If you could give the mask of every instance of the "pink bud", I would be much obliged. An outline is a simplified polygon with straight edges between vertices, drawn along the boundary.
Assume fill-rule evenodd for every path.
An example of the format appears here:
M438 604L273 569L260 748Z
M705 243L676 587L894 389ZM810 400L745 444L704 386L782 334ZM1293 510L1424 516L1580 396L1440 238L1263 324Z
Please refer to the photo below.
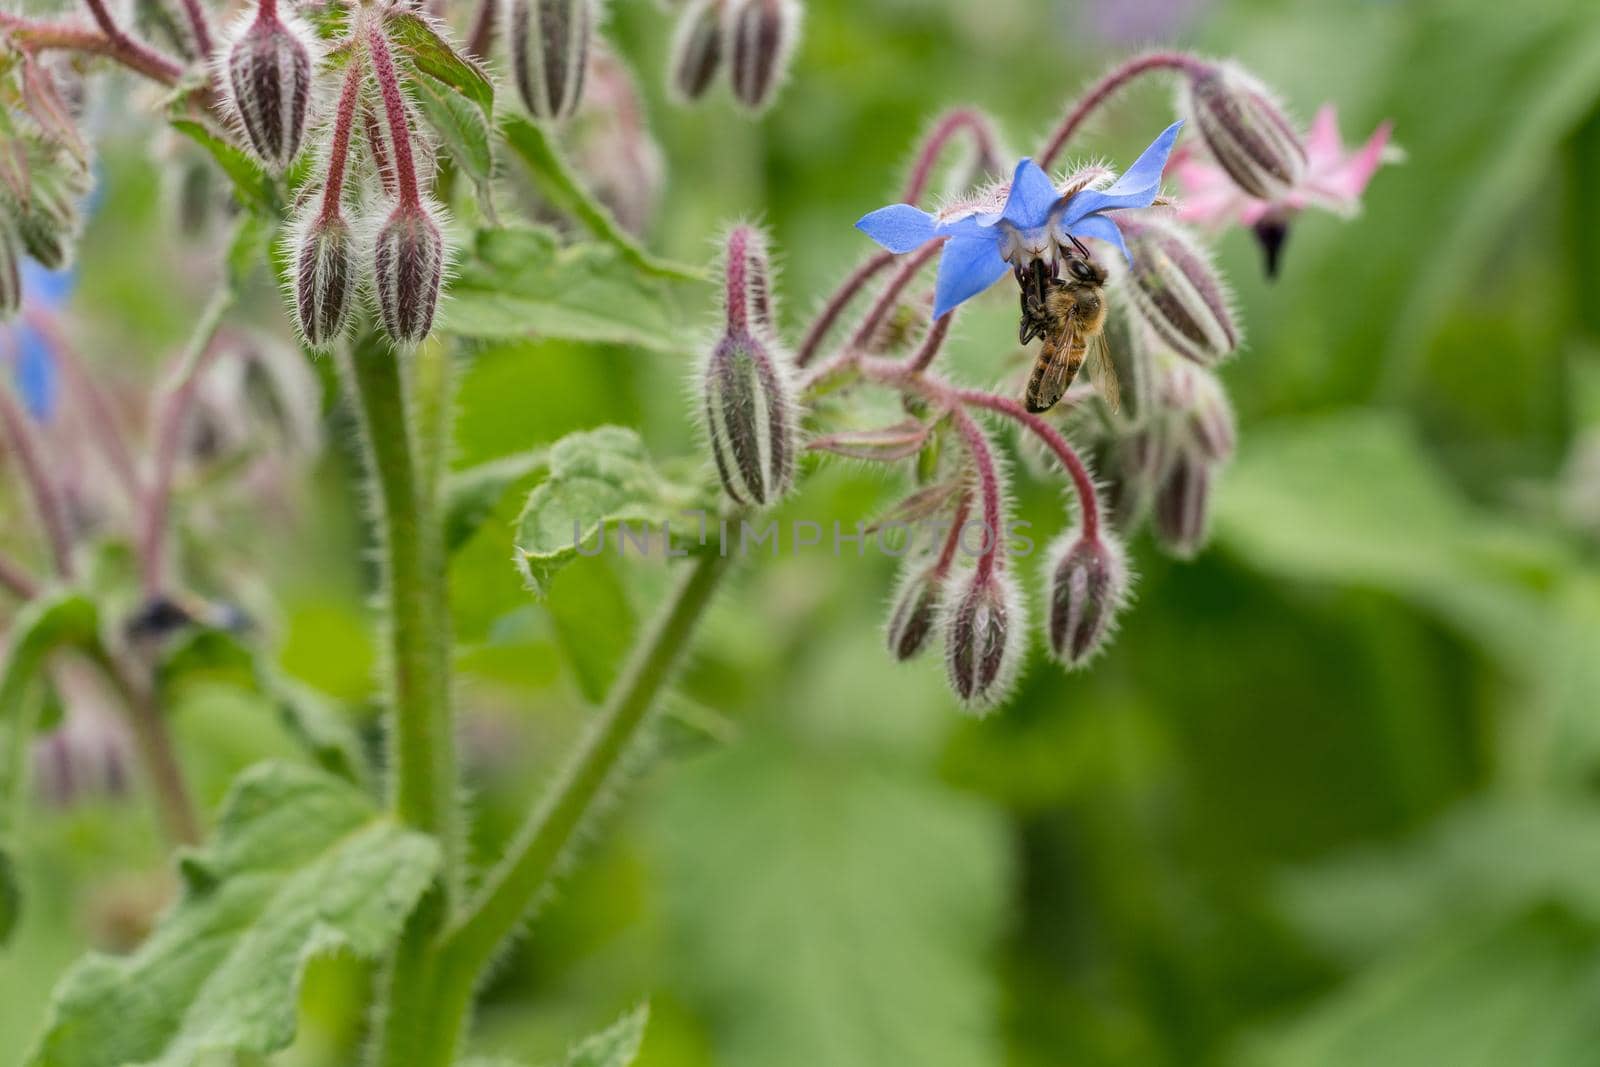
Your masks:
M728 495L739 504L769 505L787 492L792 482L796 447L793 405L789 384L763 340L751 332L736 330L725 334L709 355L703 381L708 434L719 476Z
M1117 614L1127 599L1129 577L1122 543L1102 531L1093 539L1084 537L1080 529L1071 529L1055 544L1049 576L1049 643L1055 655L1069 670L1085 666L1101 649L1114 628Z
M420 205L408 205L402 202L396 207L378 232L374 250L374 285L384 330L397 345L407 346L420 343L430 332L442 282L445 260L442 234L429 209Z
M582 97L593 34L593 0L512 0L510 11L510 48L517 87L525 105L535 117L552 121L565 120L575 112Z
M1186 108L1217 163L1245 193L1262 200L1275 200L1298 185L1307 166L1307 152L1302 138L1267 88L1239 68L1224 64L1191 76L1186 87Z
M731 80L735 97L746 107L754 111L764 110L771 102L785 74L798 35L801 9L793 0L744 0L742 6L736 9L731 29Z
M329 218L319 210L295 240L293 248L293 295L297 323L307 346L316 349L326 348L342 335L349 323L354 304L357 276L350 228L340 216Z
M1192 559L1204 546L1208 536L1211 481L1211 465L1195 451L1186 449L1178 452L1156 494L1154 510L1154 530L1161 545L1170 554L1182 559Z
M997 569L986 572L974 569L963 591L947 608L945 620L947 674L953 691L968 709L980 713L1002 701L1010 690L1023 655L1026 624L1021 594L1007 573Z
M710 88L721 65L723 56L723 23L725 16L725 0L697 0L679 16L675 33L670 68L673 89L686 101L699 100Z
M938 619L943 582L936 566L917 566L907 570L893 599L887 630L887 642L889 650L896 660L904 662L914 658L923 651Z
M1194 391L1186 427L1191 440L1205 458L1212 462L1225 462L1233 456L1237 442L1236 421L1231 403L1224 389L1213 373L1197 371Z
M222 81L251 147L267 167L275 172L282 172L299 152L306 125L313 69L309 34L298 20L279 18L274 0L263 0L254 18L250 18L229 51Z
M1135 308L1161 341L1186 358L1205 366L1213 365L1237 349L1239 338L1226 288L1211 263L1209 256L1187 231L1173 223L1144 219L1123 224L1133 262L1129 288Z

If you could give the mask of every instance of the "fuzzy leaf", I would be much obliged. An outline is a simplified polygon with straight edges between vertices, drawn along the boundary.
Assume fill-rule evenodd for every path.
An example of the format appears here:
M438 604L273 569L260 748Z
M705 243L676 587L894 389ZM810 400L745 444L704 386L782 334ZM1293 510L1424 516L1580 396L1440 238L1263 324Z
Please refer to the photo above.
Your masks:
M698 519L687 512L705 512L714 526L716 498L700 485L672 480L654 464L637 434L630 429L608 426L567 436L550 448L548 478L531 492L518 522L515 559L531 590L542 596L554 575L578 556L577 545L590 545L603 526L617 522L646 523L654 535L667 523L675 525L674 540L682 550L699 541Z
M494 90L489 78L478 65L465 57L437 32L429 20L414 12L400 11L387 14L384 25L390 41L422 74L430 76L464 96L479 108L486 121L492 116Z
M511 486L545 467L548 457L544 449L538 449L493 460L474 467L452 473L445 483L444 529L447 550L454 552L467 543L492 513Z
M637 1059L649 1017L649 1004L642 1004L605 1029L586 1038L570 1051L564 1063L564 1067L628 1067Z
M272 179L258 163L243 150L217 136L202 123L189 118L173 118L170 125L193 140L208 152L231 180L239 201L248 208L271 215L279 214L281 207L276 187Z
M483 116L466 97L439 80L427 75L420 74L407 83L408 94L438 136L444 148L463 173L479 187L481 197L492 174L493 164L489 127Z
M501 129L507 143L528 168L540 193L559 210L570 215L601 241L617 249L628 262L641 271L666 278L696 281L706 280L705 272L695 267L656 258L618 223L609 210L588 191L543 127L522 117L511 115L501 119Z
M34 1067L174 1067L205 1062L208 1054L235 1052L263 1055L287 1046L294 1038L297 988L310 958L340 950L373 960L388 950L435 873L439 856L432 840L384 818L363 792L318 770L285 764L262 764L244 773L224 802L212 844L183 858L184 894L145 943L126 958L91 954L70 970L57 988L44 1034L26 1062Z
M561 248L552 232L531 225L479 230L440 309L439 329L458 336L492 341L537 336L588 342L620 344L672 354L682 353L687 345L684 328L659 283L643 280L613 249L593 244Z

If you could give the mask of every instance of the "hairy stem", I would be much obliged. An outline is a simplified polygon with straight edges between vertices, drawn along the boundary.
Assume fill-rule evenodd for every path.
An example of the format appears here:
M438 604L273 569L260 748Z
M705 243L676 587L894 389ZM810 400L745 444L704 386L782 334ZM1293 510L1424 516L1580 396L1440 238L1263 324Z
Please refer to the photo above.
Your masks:
M382 31L380 19L369 19L367 34L368 46L388 125L400 206L404 208L420 209L421 204L410 136L409 121L402 91L387 41Z
M148 597L160 594L166 583L167 533L170 525L172 489L183 432L203 374L215 357L217 346L213 343L223 318L236 296L231 284L225 280L213 295L197 321L180 362L171 388L156 420L153 465L142 508L139 550L144 591Z
M62 578L72 578L74 569L71 551L71 538L59 486L53 478L41 452L34 427L6 389L0 387L0 420L17 458L18 465L50 547L56 571Z
M201 822L195 806L165 718L152 690L136 682L127 663L105 648L98 648L91 656L125 707L140 761L155 795L162 824L169 839L178 845L193 846L201 841Z
M979 582L986 580L996 569L1003 537L1000 477L991 446L982 430L964 409L957 407L951 409L952 417L972 459L977 478L984 525L984 545L976 566L976 577Z
M323 199L319 219L326 224L340 219L344 184L353 127L358 107L364 68L361 55L358 50L350 60L336 108L334 125L328 149L328 167L322 195Z
M1100 517L1098 498L1092 479L1085 463L1059 430L1036 414L1027 411L1024 406L1009 398L974 390L954 390L954 396L960 402L994 411L1016 420L1036 435L1060 461L1073 482L1082 515L1084 536L1093 541L1098 535Z
M1081 128L1090 115L1127 84L1141 75L1155 71L1178 71L1196 75L1210 71L1213 65L1185 53L1166 51L1156 51L1133 57L1115 68L1090 87L1073 105L1037 154L1036 160L1040 167L1048 170L1061 152Z
M640 639L600 714L561 773L516 834L505 857L464 912L447 929L440 944L427 1047L410 1058L386 1063L386 1067L447 1067L453 1060L479 975L551 879L573 838L619 776L620 765L640 734L653 704L687 649L693 632L732 562L723 552L708 549L695 559L648 632Z
M829 331L849 305L865 288L870 281L895 261L896 255L886 250L874 254L850 274L830 296L803 337L796 351L795 363L797 367L804 367L814 359Z
M183 74L184 67L127 34L114 20L103 0L84 0L91 16L110 43L113 50L108 53L127 65L169 85L177 82Z
M986 169L998 159L997 138L992 124L986 115L974 108L958 108L946 114L937 121L925 141L914 164L901 200L913 205L919 202L926 192L935 167L943 150L952 139L964 130L970 131Z

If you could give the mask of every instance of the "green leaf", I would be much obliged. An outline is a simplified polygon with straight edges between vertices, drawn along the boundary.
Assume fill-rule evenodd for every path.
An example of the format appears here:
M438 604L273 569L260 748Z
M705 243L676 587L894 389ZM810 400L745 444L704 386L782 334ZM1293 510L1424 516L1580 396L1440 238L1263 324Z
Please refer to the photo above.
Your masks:
M547 451L538 449L497 459L451 474L445 484L444 528L447 549L452 552L464 546L494 511L505 494L512 486L542 469L547 463Z
M50 655L60 647L98 647L99 612L95 603L77 591L67 590L41 596L24 606L13 620L0 661L0 946L9 938L20 911L20 895L13 862L9 855L14 828L19 822L32 739L47 695L37 686Z
M550 617L562 652L585 700L598 706L609 692L637 628L637 620L615 560L608 553L596 559L578 561L578 565L568 567L553 579L543 605Z
M520 116L508 115L501 119L501 130L508 144L527 166L541 194L559 210L570 215L600 240L616 248L631 265L644 272L666 278L695 281L706 281L705 271L693 266L669 262L653 256L619 224L608 209L593 197L567 162L545 128Z
M139 949L125 958L91 954L69 971L57 988L45 1031L26 1062L33 1067L182 1067L219 1053L267 1054L287 1046L294 1038L297 988L310 958L341 951L374 960L387 951L436 873L439 857L435 842L382 816L363 792L320 771L286 764L262 764L244 773L224 803L212 844L183 860L184 889L181 899Z
M628 1067L637 1059L649 1017L649 1004L642 1004L606 1029L590 1036L573 1048L564 1061L564 1067Z
M270 247L277 228L274 220L265 214L252 214L239 221L227 252L226 261L229 283L236 292L241 290L269 258Z
M651 818L675 974L701 1016L715 1021L713 1059L724 1067L876 1067L892 1063L926 1067L992 1067L1002 1062L997 981L988 969L1007 914L1007 834L1001 818L970 798L870 761L805 751L790 738L754 738L679 767Z
M487 340L540 337L623 345L680 355L693 344L661 285L641 278L613 249L593 244L562 247L550 231L526 225L480 230L459 266L457 275L440 310L440 330L457 336Z
M479 188L481 198L486 196L487 184L492 175L493 161L489 126L483 116L468 99L438 80L425 74L420 74L407 83L408 94L437 134L446 151L459 167Z
M232 181L239 200L245 207L271 215L279 214L281 206L275 183L260 165L243 150L219 137L200 122L186 118L171 118L172 127L189 137L208 152Z
M699 520L688 512L705 512L714 525L716 498L702 486L672 480L654 464L637 434L631 429L609 426L566 436L549 449L549 478L531 492L517 523L516 561L530 588L541 596L556 573L578 556L578 545L590 546L607 524L622 522L647 525L655 534L667 523L675 525L674 541L683 552L690 543L699 543Z
M390 12L384 19L389 42L423 74L436 79L465 97L478 107L487 122L492 117L494 90L489 78L478 65L460 53L434 29L430 21L410 11Z

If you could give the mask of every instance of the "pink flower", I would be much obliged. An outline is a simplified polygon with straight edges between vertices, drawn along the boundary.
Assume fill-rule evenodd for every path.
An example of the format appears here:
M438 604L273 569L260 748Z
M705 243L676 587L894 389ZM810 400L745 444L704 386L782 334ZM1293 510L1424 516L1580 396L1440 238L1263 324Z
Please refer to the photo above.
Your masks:
M1276 273L1277 259L1291 219L1308 207L1317 207L1349 219L1359 212L1362 194L1381 164L1400 160L1401 152L1389 144L1392 123L1381 123L1368 141L1353 151L1347 150L1339 134L1336 109L1326 104L1317 113L1305 143L1307 163L1302 181L1274 200L1258 199L1241 190L1218 164L1185 145L1173 154L1167 173L1183 191L1178 210L1179 219L1200 225L1218 227L1234 222L1253 228L1266 251L1268 276Z

